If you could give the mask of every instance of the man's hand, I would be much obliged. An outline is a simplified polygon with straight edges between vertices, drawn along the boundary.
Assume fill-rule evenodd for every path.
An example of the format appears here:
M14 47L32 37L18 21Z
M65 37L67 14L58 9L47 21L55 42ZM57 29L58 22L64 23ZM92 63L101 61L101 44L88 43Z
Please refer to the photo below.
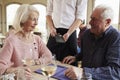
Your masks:
M66 76L71 79L74 80L78 80L78 78L81 78L83 73L83 69L81 68L72 67L68 68L65 72L65 76Z
M76 60L74 56L68 56L64 58L62 62L65 63L70 64L74 62L76 61L74 60Z

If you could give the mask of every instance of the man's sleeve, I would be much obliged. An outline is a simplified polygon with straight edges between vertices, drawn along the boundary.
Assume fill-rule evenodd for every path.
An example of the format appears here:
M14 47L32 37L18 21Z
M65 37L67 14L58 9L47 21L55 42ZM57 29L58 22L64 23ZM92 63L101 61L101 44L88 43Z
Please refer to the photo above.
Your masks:
M107 53L105 57L107 61L105 68L103 65L103 67L93 68L84 67L85 74L86 73L91 73L93 78L93 80L120 80L120 39L118 34L117 38L113 37L113 39L111 41L114 39L116 39L111 43L112 45L108 47Z

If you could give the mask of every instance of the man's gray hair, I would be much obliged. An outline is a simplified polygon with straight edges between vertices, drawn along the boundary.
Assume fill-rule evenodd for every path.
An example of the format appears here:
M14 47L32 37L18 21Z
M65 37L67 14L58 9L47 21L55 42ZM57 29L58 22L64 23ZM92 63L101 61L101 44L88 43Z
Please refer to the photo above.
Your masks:
M104 4L102 4L98 5L95 9L101 9L102 10L101 17L104 19L109 19L113 20L114 15L113 10L111 7Z

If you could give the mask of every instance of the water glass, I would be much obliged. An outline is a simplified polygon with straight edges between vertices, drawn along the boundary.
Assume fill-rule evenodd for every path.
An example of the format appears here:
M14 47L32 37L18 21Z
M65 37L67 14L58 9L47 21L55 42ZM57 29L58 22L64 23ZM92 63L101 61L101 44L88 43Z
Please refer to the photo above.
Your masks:
M55 71L56 71L57 67L55 63L55 56L52 56L52 60L51 63L46 63L45 59L46 61L46 57L42 56L41 59L41 66L42 74L47 76L48 79L46 80L49 80L52 75L54 75Z
M9 73L11 74L0 75L0 80L16 80L14 78L15 74L13 73Z
M25 71L23 68L19 68L17 72L17 80L26 80Z

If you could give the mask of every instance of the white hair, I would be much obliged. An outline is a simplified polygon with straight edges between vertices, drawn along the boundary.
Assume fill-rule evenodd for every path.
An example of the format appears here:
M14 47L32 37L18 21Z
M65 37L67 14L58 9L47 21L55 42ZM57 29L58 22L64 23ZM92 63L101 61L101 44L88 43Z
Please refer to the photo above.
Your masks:
M37 9L31 5L27 4L22 4L17 10L13 23L13 26L16 30L16 32L21 30L22 28L21 24L27 21L28 18L31 12L35 12L38 13L39 16L39 13Z
M102 18L105 19L109 19L113 20L114 15L113 10L111 7L104 5L106 4L100 4L102 5L98 5L95 9L101 9L102 10L101 15Z

